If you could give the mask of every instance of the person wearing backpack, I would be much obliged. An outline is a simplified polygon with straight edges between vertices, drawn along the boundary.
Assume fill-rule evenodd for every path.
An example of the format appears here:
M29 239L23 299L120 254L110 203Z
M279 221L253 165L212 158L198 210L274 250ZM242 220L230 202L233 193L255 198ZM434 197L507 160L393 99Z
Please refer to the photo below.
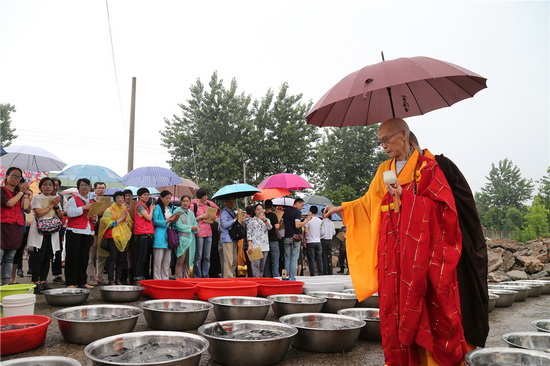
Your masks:
M220 243L223 248L223 253L222 278L232 278L236 276L236 271L238 259L238 248L237 244L239 239L233 232L233 238L230 232L234 224L235 226L241 226L241 240L242 238L242 227L237 220L237 216L234 210L235 200L234 198L228 198L225 202L225 207L220 214Z

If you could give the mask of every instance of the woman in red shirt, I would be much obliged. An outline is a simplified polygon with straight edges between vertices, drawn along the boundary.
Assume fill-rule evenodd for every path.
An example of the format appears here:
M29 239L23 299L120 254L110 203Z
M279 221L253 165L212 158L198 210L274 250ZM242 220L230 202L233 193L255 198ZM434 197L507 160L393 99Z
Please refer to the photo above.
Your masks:
M6 175L4 180L5 186L1 188L0 224L0 258L2 266L1 274L2 276L2 285L8 285L10 280L13 266L13 259L17 249L21 246L23 239L23 233L24 219L23 210L30 213L30 202L32 198L32 193L29 188L29 183L23 179L23 171L15 167L11 167L6 171Z

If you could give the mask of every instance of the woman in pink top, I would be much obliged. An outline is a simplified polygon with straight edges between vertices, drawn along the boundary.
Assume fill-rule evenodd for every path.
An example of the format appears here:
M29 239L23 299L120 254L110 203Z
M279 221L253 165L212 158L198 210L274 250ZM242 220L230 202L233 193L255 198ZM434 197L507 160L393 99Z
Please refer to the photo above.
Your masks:
M210 263L210 255L212 244L212 231L210 223L203 221L210 218L210 214L206 212L209 205L207 202L208 194L207 190L204 188L200 188L197 192L198 203L194 203L194 212L198 223L199 229L198 233L196 235L196 248L193 273L195 278L205 278L209 277Z

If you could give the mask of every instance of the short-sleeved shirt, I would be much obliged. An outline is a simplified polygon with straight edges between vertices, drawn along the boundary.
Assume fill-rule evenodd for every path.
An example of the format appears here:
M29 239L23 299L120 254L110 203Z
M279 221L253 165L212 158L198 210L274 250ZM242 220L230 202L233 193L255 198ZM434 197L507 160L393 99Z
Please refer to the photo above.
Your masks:
M306 234L306 242L309 243L320 243L321 241L321 226L322 220L315 216L304 226L307 227Z
M195 235L198 237L208 237L212 236L212 233L211 224L201 219L202 220L197 220L199 228L199 232ZM191 205L196 205L196 212L194 212L196 217L197 217L205 213L206 213L207 209L210 205L208 203L202 204L200 202L196 202ZM194 208L194 206L191 207Z
M278 241L277 234L277 229L275 229L275 225L278 224L278 219L277 215L273 212L270 212L265 214L266 218L270 220L272 227L273 228L268 231L268 238L269 242L273 242Z
M283 217L285 230L285 238L290 238L296 234L301 234L302 232L301 228L296 228L295 220L301 221L301 212L297 208L293 207L289 207L285 209Z

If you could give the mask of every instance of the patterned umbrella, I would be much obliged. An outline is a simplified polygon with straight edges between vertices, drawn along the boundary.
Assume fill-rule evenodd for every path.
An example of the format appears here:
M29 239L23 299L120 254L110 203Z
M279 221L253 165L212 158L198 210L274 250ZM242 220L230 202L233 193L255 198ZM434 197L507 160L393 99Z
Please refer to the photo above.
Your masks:
M158 187L173 186L182 182L180 177L174 172L166 168L155 166L150 166L146 167L142 167L132 170L122 177L121 181L125 184L138 187Z

